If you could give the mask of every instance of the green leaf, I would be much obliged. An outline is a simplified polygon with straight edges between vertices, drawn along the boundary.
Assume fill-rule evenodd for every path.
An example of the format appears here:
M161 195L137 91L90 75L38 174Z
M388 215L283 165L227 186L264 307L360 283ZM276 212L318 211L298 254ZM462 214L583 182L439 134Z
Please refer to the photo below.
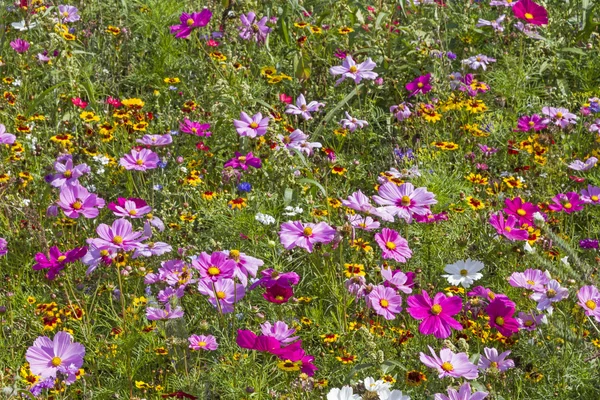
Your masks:
M303 178L298 181L301 183L307 183L317 187L321 192L326 199L328 197L326 189L318 182L313 179L305 178Z
M582 50L578 48L569 47L567 48L563 48L559 51L566 52L568 52L580 55L585 55L586 53Z
M381 25L381 23L384 17L387 16L387 13L383 12L381 12L378 16L375 23L375 29L379 29Z
M333 117L339 110L341 108L349 101L354 97L363 86L363 84L359 84L358 86L343 99L326 115L322 123L315 132L315 136L319 136L325 127Z
M30 105L27 110L27 115L31 115L32 113L36 108L45 98L47 96L53 91L58 88L67 84L66 80L61 82L47 89L34 99L34 100Z

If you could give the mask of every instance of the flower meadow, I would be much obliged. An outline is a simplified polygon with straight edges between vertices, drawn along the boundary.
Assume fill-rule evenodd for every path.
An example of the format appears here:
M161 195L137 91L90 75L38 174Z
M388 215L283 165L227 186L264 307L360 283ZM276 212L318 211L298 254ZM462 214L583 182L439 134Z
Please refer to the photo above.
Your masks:
M0 7L0 398L5 399L214 399L441 400L600 399L600 293L599 289L600 143L600 9L594 1L518 0L372 0L177 1L167 0L74 1L20 0Z

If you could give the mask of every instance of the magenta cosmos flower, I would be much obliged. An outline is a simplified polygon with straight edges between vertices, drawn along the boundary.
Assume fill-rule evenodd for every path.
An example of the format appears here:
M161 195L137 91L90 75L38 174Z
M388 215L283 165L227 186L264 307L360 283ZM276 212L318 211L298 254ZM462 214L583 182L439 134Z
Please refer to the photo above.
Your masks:
M234 304L244 298L246 292L243 286L235 283L233 279L229 279L221 279L214 282L206 281L203 280L198 283L198 291L202 294L208 297L208 301L223 314L234 311Z
M428 293L423 290L421 295L413 295L408 297L407 301L408 305L407 312L414 318L422 321L419 327L420 333L426 335L432 334L439 339L444 339L450 336L452 328L459 330L463 329L462 325L451 317L457 314L462 310L462 300L455 296L449 297L442 293L437 293L432 300Z
M187 14L189 13L182 13L180 17L180 24L178 25L171 26L170 29L171 34L175 34L175 38L187 38L195 28L203 27L207 25L210 20L212 16L212 12L208 9L204 8L201 12L197 13Z
M336 81L335 85L339 84L347 78L354 80L356 84L360 83L362 79L375 80L379 75L372 70L377 66L370 58L359 64L356 64L351 55L347 55L341 66L330 67L330 72L332 76L341 75L341 78Z
M402 300L401 296L397 294L395 290L390 287L386 287L382 285L379 285L374 287L367 297L367 301L377 314L383 316L386 320L391 320L395 319L396 314L400 313L402 309L401 304L402 304Z
M245 171L249 169L247 168L250 166L258 169L262 166L260 158L254 156L252 152L247 153L246 155L242 155L242 154L236 151L235 156L224 164L224 167L231 167L237 169L241 169Z
M6 132L6 127L2 124L0 124L0 144L13 144L16 140L16 136L12 134Z
M215 337L212 335L194 335L189 336L188 340L190 344L189 348L193 350L206 350L213 351L218 348L218 344Z
M415 188L411 183L407 182L398 187L395 183L387 182L379 187L378 195L372 196L375 202L383 206L382 208L390 214L404 219L407 223L411 223L414 215L426 215L431 212L429 206L438 203L435 199L435 195L423 187Z
M332 241L335 235L336 230L324 222L319 222L318 224L308 223L303 223L300 221L292 221L281 224L279 235L281 244L288 250L298 247L304 248L309 252L313 252L313 245L316 243L322 243L326 244Z
M516 18L526 21L528 23L535 25L548 25L548 14L546 9L542 6L536 3L531 0L521 0L513 6L513 12Z
M306 120L312 119L311 113L319 111L319 108L324 106L326 104L316 101L312 101L307 104L306 100L303 94L300 94L296 100L296 105L288 104L286 107L285 113L295 115L300 115Z
M447 389L448 396L439 393L434 395L434 400L481 400L485 399L489 394L485 392L479 392L471 393L471 388L468 382L466 382L460 387L458 391L452 387Z
M91 193L85 188L77 184L75 185L67 185L62 187L60 193L57 205L60 206L66 216L70 218L76 219L81 215L87 218L94 218L98 216L99 212L98 208L103 208L105 204L104 200Z
M515 131L527 132L532 131L538 131L544 129L547 125L543 121L542 117L536 114L530 116L523 116L519 118Z
M577 293L578 300L579 300L578 304L583 308L587 316L593 316L596 320L596 321L600 322L600 293L596 287L591 285L589 286L584 286L579 289Z
M487 370L494 371L499 371L503 372L514 367L515 366L514 361L506 358L512 352L509 350L504 352L498 355L498 350L494 348L484 348L484 353L479 360L478 367L483 371Z
M251 117L249 115L242 111L240 115L240 120L234 120L233 123L236 129L237 133L241 136L246 136L252 138L259 136L263 136L267 131L269 120L268 116L264 118L260 112Z
M111 203L106 207L109 209L117 216L126 218L128 217L136 219L141 218L148 213L153 209L143 200L138 198L118 198L117 203Z
M510 337L519 330L519 325L517 320L513 316L515 312L515 304L507 298L498 296L486 307L485 311L489 317L489 323L490 327L495 328L505 337Z
M5 238L0 237L0 256L5 256L8 252L8 243Z
M203 252L192 261L191 266L199 271L202 279L209 282L214 282L220 279L233 277L235 266L235 262L227 257L228 256L224 253L216 251L210 254Z
M405 85L405 88L410 92L409 97L411 97L417 94L423 94L427 93L432 89L431 82L431 75L429 72L428 74L420 76L415 79L411 82Z
M511 215L518 219L518 222L520 225L527 224L530 226L534 226L533 215L534 213L539 211L538 206L528 202L524 202L520 197L516 197L513 199L505 198L505 207L503 210L507 215Z
M130 153L125 155L120 159L119 164L127 170L136 170L143 171L157 168L159 160L158 155L152 151L148 149L143 149L139 151L133 148Z
M568 214L575 212L580 211L584 208L584 202L580 198L578 193L574 192L569 192L565 194L561 193L552 198L553 204L549 204L548 208L553 211L558 212L562 211Z
M432 356L429 356L421 352L420 355L420 361L428 367L437 369L440 379L446 377L472 379L476 379L478 376L478 367L471 363L466 353L461 353L455 354L449 349L445 348L441 350L439 356L434 351L430 346L428 346Z
M297 273L293 272L280 272L275 270L271 268L269 268L262 271L261 272L262 277L257 281L252 284L249 289L252 290L258 286L269 288L277 285L278 286L289 287L299 284L300 277Z
M516 217L512 215L509 215L506 221L502 212L498 212L490 215L489 222L496 230L498 235L501 235L512 241L519 240L527 240L529 236L528 230L514 228L518 221Z
M183 122L180 123L180 129L182 132L198 136L204 136L208 137L211 136L211 132L207 132L210 128L210 124L193 121L189 120L190 119L185 118Z
M19 38L11 42L10 41L10 45L16 52L21 54L27 52L30 46L29 42Z
M407 240L394 230L384 227L380 233L375 234L375 239L382 251L382 258L387 259L393 259L399 262L405 263L408 259L412 257L412 252L408 246Z
M35 375L39 375L42 380L49 378L56 378L58 372L69 376L68 380L74 379L77 371L82 367L85 354L85 347L79 343L73 342L73 338L69 333L62 331L57 332L52 340L45 336L37 338L31 347L26 351L26 359L30 366L31 372Z
M113 222L112 227L102 223L97 227L96 231L100 238L88 239L88 243L93 245L100 249L113 249L117 250L130 251L135 249L142 244L137 240L142 236L143 232L134 232L132 225L128 220L121 218Z
M48 255L40 252L35 255L36 264L33 265L33 270L49 269L45 277L50 280L54 280L60 271L62 271L68 263L72 263L83 257L87 252L87 247L75 248L62 253L57 246L52 246L49 250Z

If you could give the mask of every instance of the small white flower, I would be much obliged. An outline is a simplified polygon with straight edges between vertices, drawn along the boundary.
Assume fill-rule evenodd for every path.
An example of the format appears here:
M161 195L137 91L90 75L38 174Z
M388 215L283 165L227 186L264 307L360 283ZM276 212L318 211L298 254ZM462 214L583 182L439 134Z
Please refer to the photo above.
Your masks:
M93 159L103 165L108 165L110 161L110 159L104 155L100 154L93 157Z
M480 272L484 267L484 264L480 261L473 260L469 259L463 261L463 260L458 261L453 264L448 264L443 270L449 274L441 276L446 278L451 285L460 285L466 288L470 287L474 281L484 277Z
M180 169L181 172L186 173L188 172L188 170L185 166L181 166Z
M31 22L28 24L26 24L25 20L23 20L19 22L15 22L11 23L11 26L15 29L21 31L26 31L35 27L38 24L35 22Z
M561 258L561 262L566 266L569 267L570 265L570 264L568 260L568 256L564 256L566 257Z
M349 386L345 386L341 389L335 388L331 389L327 395L327 400L359 400L362 398L357 394L353 394L353 389Z
M528 252L529 253L534 253L535 251L535 249L528 243L530 242L525 242L524 246L524 250Z
M15 79L13 83L11 84L14 86L20 86L22 85L22 81L19 79Z
M275 223L275 218L267 214L257 213L255 217L255 220L264 225L271 225Z
M363 380L363 384L366 390L370 392L376 392L380 399L386 400L389 398L390 392L389 388L392 386L388 383L383 381L384 380L379 380L375 381L373 377L368 377Z
M533 215L533 218L536 223L541 223L545 222L545 219L543 215L539 212L535 212Z
M103 167L99 167L96 172L99 176L100 175L104 174L105 170Z
M22 199L21 203L22 203L23 206L28 207L30 205L31 201L30 199Z

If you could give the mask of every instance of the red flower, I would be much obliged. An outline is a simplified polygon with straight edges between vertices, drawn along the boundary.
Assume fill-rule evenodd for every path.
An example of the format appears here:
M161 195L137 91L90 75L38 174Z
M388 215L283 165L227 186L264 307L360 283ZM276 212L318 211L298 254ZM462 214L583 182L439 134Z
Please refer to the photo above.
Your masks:
M282 93L279 96L280 101L281 101L286 104L291 104L293 99L291 98L293 97L286 95L288 94Z
M198 398L197 397L186 393L182 391L178 391L176 392L162 395L161 397L164 398L171 398L186 399L195 400Z
M88 103L84 101L80 98L76 97L77 98L72 98L71 100L74 105L83 109L84 109L87 107Z
M513 12L516 18L526 21L528 23L535 25L548 25L548 17L547 10L542 6L536 3L531 0L521 0L513 6Z

